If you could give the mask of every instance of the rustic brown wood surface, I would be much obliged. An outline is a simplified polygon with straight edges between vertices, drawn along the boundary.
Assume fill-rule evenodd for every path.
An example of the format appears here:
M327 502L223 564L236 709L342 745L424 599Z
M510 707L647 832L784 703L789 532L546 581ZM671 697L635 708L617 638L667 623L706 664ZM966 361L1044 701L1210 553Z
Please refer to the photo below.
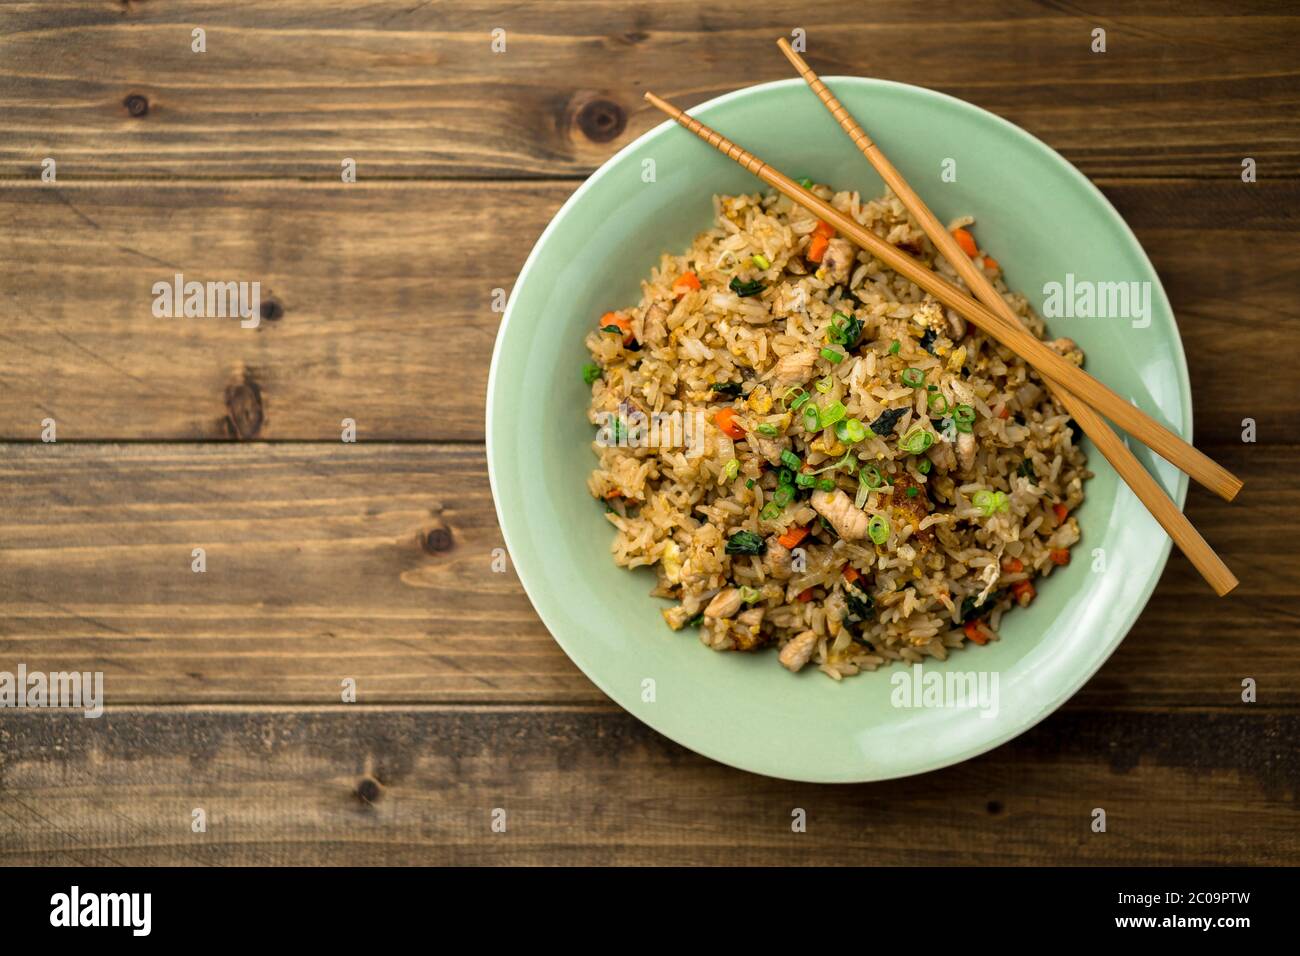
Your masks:
M469 3L307 0L220 5L188 0L0 4L0 535L0 670L102 669L112 694L104 718L0 710L0 863L1300 863L1300 642L1299 446L1293 433L1300 215L1300 20L1283 4L965 4ZM1194 384L1197 442L1247 481L1232 506L1192 488L1187 513L1243 580L1232 597L1218 601L1178 555L1122 648L1067 706L1024 736L982 757L922 778L857 787L800 786L732 771L673 745L616 708L568 661L538 621L512 572L491 570L500 539L485 474L482 399L497 320L493 290L508 290L533 241L583 176L658 119L639 100L647 87L688 105L739 86L790 75L772 40L798 26L809 33L808 59L820 72L874 75L935 87L995 111L1042 137L1093 178L1134 228L1162 276L1178 316ZM153 319L151 285L173 274L258 278L269 297L260 326ZM357 420L358 444L338 442L341 418ZM338 702L343 677L357 680L358 703ZM1089 52L1092 28L1107 29L1107 53ZM1095 806L1108 810L1108 833L1088 829ZM1258 161L1259 182L1241 183L1242 158ZM790 833L793 808L808 811L808 833ZM1241 703L1242 679L1258 681L1258 703ZM358 183L340 182L342 159L356 159ZM205 548L209 574L190 572L195 547ZM39 441L44 418L56 419L58 443ZM190 52L194 27L206 29L207 53ZM506 29L506 53L490 52L492 29ZM507 811L507 833L491 832L492 809ZM194 808L208 814L208 832L190 832ZM57 183L40 181L45 158L57 161ZM1242 442L1244 418L1256 421L1257 442Z

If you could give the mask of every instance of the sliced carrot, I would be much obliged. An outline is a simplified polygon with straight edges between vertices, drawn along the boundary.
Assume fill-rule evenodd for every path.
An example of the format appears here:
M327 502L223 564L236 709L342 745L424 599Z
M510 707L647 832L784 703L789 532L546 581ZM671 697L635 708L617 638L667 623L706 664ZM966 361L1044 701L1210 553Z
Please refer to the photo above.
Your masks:
M1006 560L1002 564L1002 568L1005 572L1012 573L1018 573L1024 571L1024 564L1017 558L1011 558Z
M996 275L1000 273L1000 265L997 260L990 256L985 255L983 259L984 268Z
M784 547L788 549L794 549L808 534L810 529L806 526L794 526L790 528L778 538L779 543Z
M744 438L746 434L745 430L734 421L738 414L731 408L722 408L714 415L714 419L720 429L731 438L737 440Z
M696 274L692 271L688 271L679 277L673 284L673 291L679 297L687 292L691 290L697 290L701 288L701 283Z
M850 565L846 565L841 572L843 576L850 584L855 584L860 580L862 576L858 570Z
M952 230L952 235L962 249L969 257L973 258L978 255L978 247L971 232L964 228L959 227Z
M1069 549L1059 548L1049 550L1049 556L1052 562L1059 566L1069 565L1070 559L1070 553Z
M819 220L813 234L817 236L821 236L827 239L834 238L836 234L835 228L825 221Z
M1011 585L1011 590L1018 603L1023 607L1028 605L1036 595L1036 590L1031 582L1027 580L1022 580Z
M807 260L813 263L820 263L828 249L829 239L817 233L811 238L806 255Z
M813 588L810 587L799 593L796 599L803 603L808 603L813 598Z
M1053 504L1052 509L1056 517L1059 524L1065 522L1069 509L1063 504Z
M971 621L964 625L963 629L966 637L980 645L984 645L988 643L988 638L982 629L981 621Z
M624 344L630 344L634 341L631 320L615 312L606 312L600 319L598 323L599 327L603 328L614 324L624 332Z

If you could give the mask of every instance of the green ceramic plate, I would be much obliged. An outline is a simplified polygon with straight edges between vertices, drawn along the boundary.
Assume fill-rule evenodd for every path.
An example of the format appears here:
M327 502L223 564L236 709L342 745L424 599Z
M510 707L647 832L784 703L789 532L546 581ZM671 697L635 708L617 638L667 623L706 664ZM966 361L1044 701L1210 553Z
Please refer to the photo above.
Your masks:
M693 629L674 633L662 622L650 572L617 569L609 555L612 530L586 489L594 431L587 421L583 338L601 312L638 302L640 281L665 251L680 252L711 222L711 195L761 189L758 181L675 124L664 123L616 154L576 191L538 240L513 290L497 340L488 389L487 444L489 470L501 527L520 580L543 621L573 661L611 698L650 726L686 747L733 766L776 777L823 782L872 781L933 770L985 752L1036 724L1076 692L1112 653L1143 609L1166 562L1171 542L1103 458L1088 446L1092 478L1078 514L1083 537L1072 562L1043 583L1032 606L1006 615L1000 642L955 653L925 671L981 672L998 677L997 710L898 707L891 702L896 667L836 683L812 668L792 676L771 655L719 654L702 647ZM1185 358L1168 302L1149 260L1114 208L1088 180L1045 144L988 112L933 91L881 81L837 77L827 81L943 221L964 214L976 215L978 239L998 257L1011 287L1024 291L1041 311L1049 281L1150 282L1151 324L1138 329L1127 319L1049 319L1051 334L1072 336L1087 351L1090 372L1190 441L1191 409ZM747 88L703 104L692 113L785 172L876 196L882 182L800 80ZM1187 478L1136 443L1135 452L1181 506ZM941 181L944 160L955 160L956 182Z

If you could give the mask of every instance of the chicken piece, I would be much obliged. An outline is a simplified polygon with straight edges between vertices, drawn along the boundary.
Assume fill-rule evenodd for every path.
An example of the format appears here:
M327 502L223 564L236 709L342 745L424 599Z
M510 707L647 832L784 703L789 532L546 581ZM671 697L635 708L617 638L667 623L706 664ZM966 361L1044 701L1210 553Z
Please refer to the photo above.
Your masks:
M889 498L889 503L897 520L911 526L913 532L911 539L922 553L932 550L935 543L935 534L932 528L920 529L919 524L930 513L930 504L925 486L918 483L907 473L903 473L894 479ZM914 494L907 493L912 488L916 489Z
M952 442L940 441L931 446L927 456L938 471L944 473L951 471L955 468L957 463Z
M854 502L841 490L837 489L830 492L818 490L812 494L810 502L815 510L829 521L841 538L848 540L858 540L867 536L869 518L863 511L855 507Z
M847 282L855 256L855 248L851 242L842 238L835 238L830 240L822 261L822 266L826 270L828 281L832 284L841 284Z
M738 612L742 604L742 598L738 588L726 588L717 594L705 609L704 614L706 618L731 618Z
M1084 354L1075 341L1069 338L1062 337L1047 343L1048 347L1064 357L1068 361L1077 366L1082 366L1084 362Z
M774 385L779 389L805 382L811 377L813 367L818 353L811 351L802 351L789 354L781 358L770 371L769 375Z
M765 437L752 431L746 434L745 439L752 449L773 465L779 465L781 461L781 453L786 449L786 443L782 440Z
M959 432L956 443L956 455L962 473L969 473L974 467L977 447L975 436L970 432Z
M778 659L782 666L793 672L797 672L809 662L818 643L818 635L813 631L809 630L801 633L787 642L779 653Z
M698 614L705 595L689 592L682 598L679 606L662 610L665 620L673 630L679 630Z
M843 594L836 590L829 594L823 604L826 615L827 630L832 638L836 637L839 633L848 609L847 602Z
M644 316L642 333L637 333L635 318L632 323L638 341L644 345L655 346L661 345L667 340L667 313L662 307L653 303L646 311Z
M792 562L791 551L780 543L779 536L774 534L768 537L766 541L766 550L763 561L764 571L775 580L788 580L792 573Z

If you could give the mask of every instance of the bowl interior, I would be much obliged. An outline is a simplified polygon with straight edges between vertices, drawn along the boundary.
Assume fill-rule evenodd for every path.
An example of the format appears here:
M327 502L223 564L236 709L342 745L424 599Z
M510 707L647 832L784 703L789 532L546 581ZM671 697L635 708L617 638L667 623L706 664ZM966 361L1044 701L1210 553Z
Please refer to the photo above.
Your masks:
M587 422L583 337L601 313L638 302L641 282L665 251L680 252L711 222L713 194L759 190L763 184L684 130L666 122L618 153L579 189L540 238L513 291L497 342L488 392L488 459L499 518L517 573L544 622L572 659L610 697L651 726L695 751L749 771L808 781L865 781L922 772L974 756L1029 728L1077 690L1116 647L1146 602L1168 557L1169 539L1090 443L1086 499L1077 514L1083 533L1071 564L1043 581L1033 605L1004 617L1001 641L924 665L925 672L981 673L997 692L995 705L977 709L898 707L901 666L835 683L811 668L795 677L778 666L772 655L718 654L703 648L693 630L672 633L658 612L666 603L648 596L654 575L617 568L608 554L612 530L586 489L594 430ZM1102 195L1059 155L1023 131L969 104L917 87L847 77L827 81L942 220L973 214L980 244L997 257L1012 288L1024 292L1041 313L1049 282L1146 282L1151 294L1150 325L1138 328L1127 318L1049 318L1050 334L1074 337L1088 354L1088 371L1190 440L1191 414L1186 366L1176 327L1157 275L1130 231ZM877 196L883 183L801 81L791 80L750 88L704 104L692 113L785 172ZM1137 456L1181 506L1187 478L1136 443Z

